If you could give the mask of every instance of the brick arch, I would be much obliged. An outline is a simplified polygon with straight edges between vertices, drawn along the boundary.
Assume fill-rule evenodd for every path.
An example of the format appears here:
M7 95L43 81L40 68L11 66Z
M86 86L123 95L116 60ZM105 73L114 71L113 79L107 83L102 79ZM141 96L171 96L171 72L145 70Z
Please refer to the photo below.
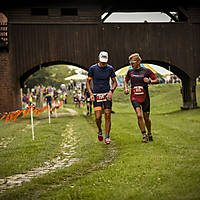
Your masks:
M0 23L7 23L8 21L6 14L5 14L2 12L0 12Z

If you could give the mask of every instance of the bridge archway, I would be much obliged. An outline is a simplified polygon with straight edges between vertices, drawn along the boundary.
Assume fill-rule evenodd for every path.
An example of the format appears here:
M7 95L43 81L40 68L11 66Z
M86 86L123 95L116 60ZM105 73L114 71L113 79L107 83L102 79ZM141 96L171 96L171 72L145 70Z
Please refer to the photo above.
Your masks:
M187 75L188 77L187 73L186 73L178 67L169 63L161 61L153 60L145 60L141 61L144 63L153 64L160 66L166 69L167 70L169 70L170 67L170 71L174 74L177 75L182 81Z
M50 66L63 64L64 65L72 65L80 68L84 70L88 71L87 67L74 63L63 61L50 61L52 62L47 62L37 65L33 67L22 75L20 78L20 87L22 88L24 87L24 83L28 78L30 76L41 69L45 67L45 68Z
M168 69L170 65L170 71L171 71L181 79L182 83L181 94L182 92L183 106L180 108L185 109L197 108L196 91L196 78L199 76L197 75L195 79L191 79L187 73L186 73L178 67L172 64L160 61L152 60L146 60L145 62L152 64L160 65L166 69Z
M170 71L172 72L180 78L182 82L181 93L182 94L183 106L181 106L181 109L188 109L197 108L196 91L196 77L195 79L191 79L187 73L186 73L178 67L172 64L166 62L155 60L142 60L142 63L153 64L160 66L168 70L170 66ZM119 68L119 69L124 67L128 65L129 64L126 64ZM198 78L198 75L197 76Z

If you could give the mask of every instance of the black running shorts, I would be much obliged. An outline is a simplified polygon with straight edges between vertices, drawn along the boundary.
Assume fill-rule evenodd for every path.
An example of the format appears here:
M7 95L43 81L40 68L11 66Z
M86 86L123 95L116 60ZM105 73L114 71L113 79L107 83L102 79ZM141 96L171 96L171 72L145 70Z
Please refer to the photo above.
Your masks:
M106 109L112 109L112 101L106 100L108 101L97 102L96 98L96 94L95 96L94 94L95 100L93 103L94 107L94 111L101 110L103 109L101 108Z
M144 113L150 113L150 99L148 95L145 99L145 101L141 103L139 101L135 100L132 101L132 104L135 110L138 106L139 107L141 108L142 107L143 114Z

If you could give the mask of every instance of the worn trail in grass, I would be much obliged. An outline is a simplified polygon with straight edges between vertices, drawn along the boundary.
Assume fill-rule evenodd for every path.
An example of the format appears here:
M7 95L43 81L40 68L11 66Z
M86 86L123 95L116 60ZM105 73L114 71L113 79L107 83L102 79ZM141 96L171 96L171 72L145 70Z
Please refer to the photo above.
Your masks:
M98 170L111 162L115 158L117 151L114 145L107 148L102 144L97 142L93 142L96 137L96 130L93 119L85 117L80 110L75 111L75 110L69 107L62 109L62 115L67 111L71 112L65 118L58 118L52 119L52 124L48 125L49 124L44 125L43 121L47 122L44 116L42 120L37 121L41 128L36 129L36 140L34 141L36 146L42 142L47 142L38 135L43 133L44 127L48 128L55 129L62 139L61 141L57 139L56 145L60 143L56 156L51 155L51 160L40 160L40 165L29 169L16 169L16 172L23 172L1 178L0 186L2 194L0 194L0 199L37 199L42 197L40 196L55 187L55 185L61 185L67 182L71 182L75 179ZM8 153L13 150L8 148L4 148L4 154ZM55 136L50 133L48 140L50 141ZM24 126L24 121L19 122L19 131L22 127L21 122ZM8 174L12 173L7 169ZM28 126L27 132L30 131ZM26 127L23 132L26 132ZM105 155L109 152L109 155Z

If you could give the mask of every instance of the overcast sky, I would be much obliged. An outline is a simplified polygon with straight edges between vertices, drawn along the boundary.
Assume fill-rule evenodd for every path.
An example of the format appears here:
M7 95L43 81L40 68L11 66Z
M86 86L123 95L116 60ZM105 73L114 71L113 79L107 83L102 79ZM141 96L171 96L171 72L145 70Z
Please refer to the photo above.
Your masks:
M113 13L104 21L105 23L112 22L136 22L140 23L145 21L150 22L168 22L170 21L170 17L164 13L158 12L140 12L126 13L122 13L118 12L120 13ZM104 15L102 15L102 19L106 14L108 13L104 13Z

